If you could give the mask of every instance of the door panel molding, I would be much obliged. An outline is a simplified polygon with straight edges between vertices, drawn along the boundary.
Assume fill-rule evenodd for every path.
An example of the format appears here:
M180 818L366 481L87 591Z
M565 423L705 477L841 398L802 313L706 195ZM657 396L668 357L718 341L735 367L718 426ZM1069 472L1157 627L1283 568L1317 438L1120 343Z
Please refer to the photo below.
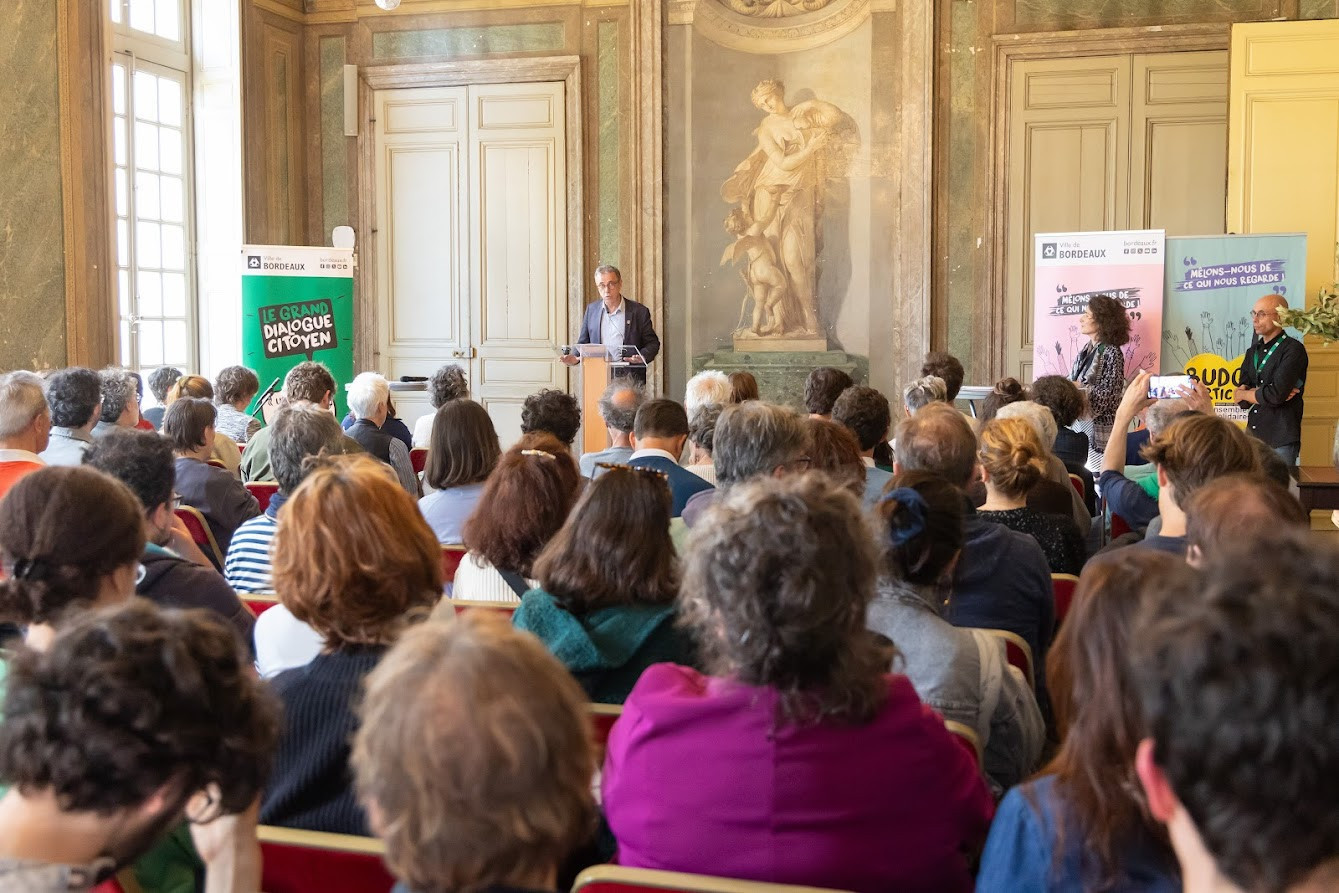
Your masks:
M985 346L986 362L991 379L1024 370L1009 353L1009 297L1012 284L1008 266L1010 231L1010 209L1007 202L1006 180L1017 159L1011 156L1010 125L1017 80L1024 75L1018 63L1034 60L1075 60L1088 57L1221 50L1228 49L1231 25L1224 23L996 35L993 41L993 64L991 74L992 106L988 140L987 200L991 211L986 228L989 288L977 316L975 342Z
M564 156L566 168L566 293L568 320L580 321L584 305L584 232L582 119L581 58L573 55L508 59L367 66L359 69L359 127L358 146L361 186L359 190L357 222L360 239L357 284L360 299L356 305L354 349L357 368L374 369L380 364L376 301L366 298L377 294L376 239L377 180L374 111L376 91L411 87L466 87L472 85L563 81L566 125ZM563 366L556 385L570 390L570 375Z

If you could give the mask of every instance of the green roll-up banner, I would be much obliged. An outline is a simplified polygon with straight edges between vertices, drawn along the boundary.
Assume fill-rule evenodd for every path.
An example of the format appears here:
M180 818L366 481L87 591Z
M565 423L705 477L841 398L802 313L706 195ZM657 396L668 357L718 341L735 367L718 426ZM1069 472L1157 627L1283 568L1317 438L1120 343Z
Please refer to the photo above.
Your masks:
M242 246L243 363L258 374L262 392L276 376L281 381L291 367L309 359L322 362L330 369L336 381L335 398L339 419L348 411L344 387L353 377L353 251L333 248L274 246Z

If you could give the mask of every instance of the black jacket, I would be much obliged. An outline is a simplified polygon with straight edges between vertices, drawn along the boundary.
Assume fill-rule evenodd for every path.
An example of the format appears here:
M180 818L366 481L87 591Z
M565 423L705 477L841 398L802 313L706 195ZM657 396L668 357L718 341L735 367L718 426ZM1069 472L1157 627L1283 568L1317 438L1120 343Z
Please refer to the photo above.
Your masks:
M146 598L162 607L184 609L201 608L213 611L234 627L249 653L253 653L253 633L255 619L220 573L186 560L158 546L149 545L140 562L145 571L136 584L136 594Z
M1244 355L1241 368L1243 388L1256 388L1256 404L1240 403L1241 408L1249 407L1247 430L1267 444L1274 447L1300 442L1304 402L1304 391L1309 359L1302 342L1281 332L1274 340L1265 345L1257 338ZM1257 372L1255 359L1268 357ZM1288 396L1294 388L1300 392L1290 400Z

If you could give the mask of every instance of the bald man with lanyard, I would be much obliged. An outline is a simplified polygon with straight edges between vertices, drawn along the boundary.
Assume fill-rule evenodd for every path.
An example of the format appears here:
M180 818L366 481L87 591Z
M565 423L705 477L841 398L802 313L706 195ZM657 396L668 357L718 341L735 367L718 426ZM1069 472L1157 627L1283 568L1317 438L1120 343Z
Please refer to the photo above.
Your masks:
M1244 356L1241 367L1242 384L1234 390L1233 401L1248 409L1247 431L1273 448L1291 468L1296 464L1300 449L1301 432L1300 425L1304 410L1303 395L1309 360L1302 342L1283 331L1277 310L1289 308L1287 301L1279 295L1267 295L1257 301L1251 314L1256 337Z

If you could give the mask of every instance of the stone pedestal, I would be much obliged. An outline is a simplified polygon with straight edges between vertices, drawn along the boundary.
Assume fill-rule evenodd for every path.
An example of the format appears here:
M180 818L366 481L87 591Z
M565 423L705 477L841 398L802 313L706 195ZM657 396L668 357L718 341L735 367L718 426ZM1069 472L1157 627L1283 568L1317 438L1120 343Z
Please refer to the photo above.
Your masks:
M745 371L752 373L758 380L761 398L767 401L791 406L802 411L804 384L811 370L818 367L829 366L847 371L857 383L864 383L868 377L868 358L839 351L794 351L721 349L715 352L696 356L693 362L693 374L708 369L715 369L727 373Z

